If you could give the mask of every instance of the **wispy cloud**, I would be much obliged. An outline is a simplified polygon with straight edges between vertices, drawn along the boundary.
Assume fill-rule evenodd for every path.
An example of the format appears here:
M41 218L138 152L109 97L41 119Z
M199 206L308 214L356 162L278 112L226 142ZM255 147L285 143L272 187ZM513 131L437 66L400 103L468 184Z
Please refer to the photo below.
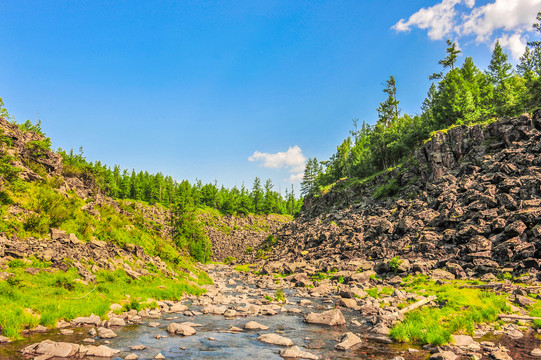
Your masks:
M421 8L407 19L401 19L392 28L399 32L408 31L415 27L428 31L428 36L435 40L447 37L462 37L469 36L474 38L479 43L493 44L496 40L500 40L502 47L509 49L516 60L523 53L527 40L527 33L532 31L532 25L535 21L537 12L541 10L541 0L496 0L485 5L476 7L474 0L443 0L429 8Z
M298 182L302 180L306 159L299 146L296 145L292 147L289 147L287 151L274 153L264 153L256 151L247 159L252 162L262 162L262 166L268 168L275 169L286 168L290 174L289 179L290 182Z

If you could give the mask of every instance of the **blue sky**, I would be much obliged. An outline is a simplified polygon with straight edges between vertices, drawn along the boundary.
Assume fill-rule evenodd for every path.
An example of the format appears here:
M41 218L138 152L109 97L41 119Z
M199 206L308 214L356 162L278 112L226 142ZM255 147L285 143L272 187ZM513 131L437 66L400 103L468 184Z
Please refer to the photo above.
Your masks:
M177 179L215 181L230 186L251 185L255 176L271 179L282 191L296 181L306 158L328 159L352 126L352 118L374 123L377 118L376 107L384 99L383 84L391 73L396 77L401 110L410 114L416 114L429 86L428 75L441 69L437 63L444 55L446 37L458 41L464 56L473 56L477 65L484 69L490 59L492 43L498 38L512 57L518 58L526 41L536 37L531 28L536 12L541 9L541 0L502 0L480 1L467 0L307 1L161 1L157 2L109 1L0 1L0 96L18 121L35 120L37 111L43 128L52 139L54 148L77 149L82 145L88 159L137 170L160 171Z

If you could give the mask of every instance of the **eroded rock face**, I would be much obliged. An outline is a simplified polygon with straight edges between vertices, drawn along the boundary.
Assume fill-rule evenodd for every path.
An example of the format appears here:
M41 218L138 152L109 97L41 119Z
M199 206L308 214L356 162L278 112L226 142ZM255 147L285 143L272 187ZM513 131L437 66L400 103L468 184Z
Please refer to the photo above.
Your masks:
M208 219L211 215L205 214L201 214L201 221L205 226L205 230L209 237L213 245L213 251L212 258L216 261L222 261L229 257L241 260L247 255L247 249L255 249L261 245L267 238L271 234L275 232L283 226L287 218L281 215L271 214L265 216L261 215L232 216L226 215L219 218Z
M336 186L328 193L316 200L308 198L300 216L277 232L276 236L280 239L272 249L262 270L277 271L267 264L283 263L279 272L286 273L284 264L304 261L315 267L317 271L343 270L362 271L344 279L361 283L370 278L362 272L370 269L378 273L398 273L419 272L427 274L435 268L441 268L457 278L490 273L497 274L507 267L518 273L538 273L541 268L541 194L541 111L535 111L532 118L527 115L510 119L501 119L488 125L462 126L439 132L416 153L416 162L377 176L373 180L347 188ZM396 181L401 188L397 196L375 200L372 195L377 188L386 184L391 180ZM392 259L398 256L401 261L393 263ZM368 267L363 261L371 263Z

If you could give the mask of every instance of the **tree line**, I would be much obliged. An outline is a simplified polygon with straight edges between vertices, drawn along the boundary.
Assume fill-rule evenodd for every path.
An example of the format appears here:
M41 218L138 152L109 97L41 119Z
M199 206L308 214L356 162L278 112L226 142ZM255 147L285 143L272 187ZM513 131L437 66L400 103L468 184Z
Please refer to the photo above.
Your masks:
M461 51L455 42L448 40L445 57L439 61L443 71L429 75L429 79L433 81L422 104L421 114L412 116L400 112L396 79L391 75L385 84L383 91L386 96L377 109L378 119L374 126L354 119L354 129L350 131L350 135L338 146L336 151L328 161L319 161L315 158L308 159L300 189L303 195L319 193L325 187L343 178L365 178L405 161L433 132L457 125L465 125L488 121L507 116L515 116L534 109L541 103L541 42L535 41L529 42L515 69L498 41L495 44L490 63L486 70L482 71L476 66L472 57L466 57L461 65L457 67L457 59ZM533 27L541 32L541 27L538 22ZM541 11L537 16L537 20L541 22Z
M276 191L274 185L269 178L263 185L259 177L255 178L251 188L246 188L243 184L240 188L234 187L230 189L223 186L218 186L217 182L204 184L199 180L192 184L187 179L177 183L171 176L166 176L161 173L151 174L147 172L123 169L116 165L111 168L98 161L92 162L87 162L82 147L77 154L72 150L67 152L59 148L58 152L63 158L65 175L76 176L84 180L92 180L106 195L119 199L129 199L148 202L150 204L158 203L168 207L175 204L180 200L190 203L192 207L197 208L208 207L216 209L225 214L288 214L292 215L299 211L302 204L302 199L296 199L293 188L285 190L285 196Z

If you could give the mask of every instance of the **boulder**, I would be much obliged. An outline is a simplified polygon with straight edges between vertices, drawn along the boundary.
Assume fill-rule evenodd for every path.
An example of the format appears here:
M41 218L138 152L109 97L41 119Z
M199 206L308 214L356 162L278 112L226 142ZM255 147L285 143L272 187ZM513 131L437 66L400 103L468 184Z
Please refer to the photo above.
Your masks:
M335 346L336 349L345 351L356 345L361 343L362 341L358 336L351 332L350 332L343 334L340 339L340 343L336 345Z
M171 306L170 305L169 311L175 313L180 313L184 312L188 310L188 308L187 306L180 303L176 303Z
M99 316L93 314L87 317L78 317L72 320L71 321L72 324L77 325L94 325L98 326L101 322L101 320Z
M297 346L293 346L290 348L284 349L280 351L280 355L284 358L289 359L300 359L317 360L320 358L319 357L315 355L308 352L302 350Z
M453 335L452 338L455 346L463 347L467 347L471 345L472 344L476 343L472 337L467 335Z
M106 339L113 338L117 336L117 334L112 330L107 328L101 327L100 326L97 330L97 333L98 337Z
M430 360L453 360L457 359L457 355L454 353L450 351L440 351L430 356Z
M83 354L87 356L104 357L109 358L114 356L120 352L120 350L112 349L104 345L99 345L101 346L81 346L81 354Z
M357 302L355 299L351 298L342 298L338 300L337 305L342 306L347 308L351 308L354 309L358 307Z
M269 327L262 324L258 323L254 321L249 321L249 322L245 324L244 329L249 330L268 330L269 328Z
M0 334L0 344L4 343L8 343L12 341L7 337L3 336L1 336Z
M339 325L343 325L346 323L344 317L342 313L339 309L333 309L321 313L317 313L313 312L309 313L305 318L306 323L319 324L332 326Z
M125 320L119 317L113 317L108 321L110 327L111 326L125 326L126 324Z
M71 357L78 353L80 348L79 345L63 342L56 342L49 340L45 340L38 344L34 351L37 354L49 355L53 357Z
M197 332L194 328L186 324L170 323L167 328L167 332L174 334L185 336L190 336L196 334Z
M431 278L435 280L454 280L455 278L455 276L449 272L442 269L436 269L432 271Z
M289 339L276 334L270 333L268 334L263 334L258 337L258 340L265 343L282 346L292 346L293 344L292 340Z

